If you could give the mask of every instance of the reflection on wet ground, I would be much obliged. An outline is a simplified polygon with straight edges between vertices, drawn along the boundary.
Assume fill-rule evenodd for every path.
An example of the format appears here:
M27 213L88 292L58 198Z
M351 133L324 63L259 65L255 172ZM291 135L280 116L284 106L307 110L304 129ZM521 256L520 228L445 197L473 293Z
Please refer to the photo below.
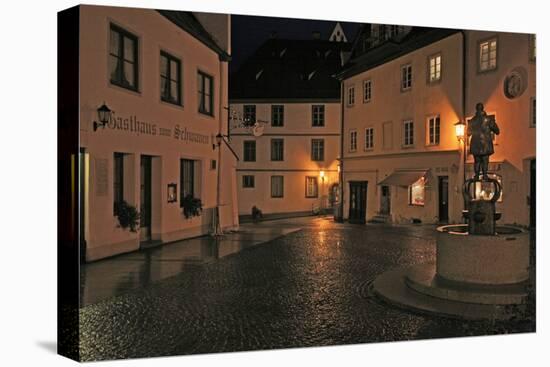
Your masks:
M238 231L229 233L217 238L206 236L179 241L172 243L117 256L86 264L81 267L81 275L80 282L81 286L80 301L81 307L123 294L130 290L147 286L162 279L174 276L202 264L208 263L299 230L304 226L308 225L311 218L299 218L292 220L281 220L274 222L250 223L242 225Z
M206 239L198 239L98 262L86 267L87 305L79 310L80 355L83 361L284 348L320 346L534 331L533 323L511 328L507 325L499 326L490 322L466 322L413 313L381 303L370 293L370 284L380 274L395 267L435 261L435 225L359 225L335 223L329 218L306 218L260 223L247 235L247 226L235 237L229 236L215 247ZM289 233L259 245L262 240L285 233ZM93 292L104 292L102 298Z

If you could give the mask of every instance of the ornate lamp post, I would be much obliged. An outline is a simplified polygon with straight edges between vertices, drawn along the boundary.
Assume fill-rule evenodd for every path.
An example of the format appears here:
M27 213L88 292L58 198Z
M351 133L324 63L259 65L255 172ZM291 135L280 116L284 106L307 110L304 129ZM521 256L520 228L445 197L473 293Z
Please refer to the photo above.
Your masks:
M324 208L324 186L325 176L325 172L322 168L319 173L319 176L321 181L321 185L320 204L320 211L322 212Z
M462 158L461 162L462 168L462 181L460 187L462 187L465 182L466 178L466 160L467 156L466 143L466 125L464 121L459 121L454 124L455 128L455 134L459 143L462 144ZM466 210L467 206L465 199L464 198L463 205L463 210Z

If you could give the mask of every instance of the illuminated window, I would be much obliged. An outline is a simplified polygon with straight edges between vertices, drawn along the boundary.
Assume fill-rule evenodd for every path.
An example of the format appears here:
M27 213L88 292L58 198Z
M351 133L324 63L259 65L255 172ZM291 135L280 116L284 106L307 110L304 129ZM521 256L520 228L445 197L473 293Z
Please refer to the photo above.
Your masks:
M244 105L243 108L244 119L246 123L254 124L256 121L256 105Z
M311 160L314 161L324 161L324 140L322 139L313 139L311 143Z
M429 57L429 82L431 83L440 81L441 77L441 56L439 53L438 55L434 55Z
M403 122L403 146L405 147L409 147L414 145L414 124L412 120L407 120Z
M271 197L274 198L282 198L284 195L284 177L282 176L271 176Z
M138 40L136 36L112 24L110 26L110 40L109 63L110 80L112 84L128 89L138 91Z
M536 35L534 34L530 35L529 36L529 60L534 62L535 60L536 62Z
M314 176L310 176L306 177L306 197L309 198L314 198L318 197L318 177Z
M324 105L313 105L312 108L312 126L317 127L321 127L325 125L325 110Z
M350 151L355 152L357 148L357 131L350 131Z
M243 175L242 180L242 187L245 188L254 188L255 186L255 176L251 175Z
M427 126L428 136L428 145L438 145L440 142L440 117L441 116L437 115L428 118Z
M364 102L370 102L370 101L372 97L372 81L370 80L366 80L364 83Z
M401 67L401 89L402 91L409 90L412 86L412 64L408 64Z
M373 149L374 145L374 128L372 127L370 127L365 129L365 150Z
M347 104L348 106L352 106L354 105L355 97L355 90L354 86L352 86L348 88L348 97Z
M284 126L284 106L282 105L272 105L271 107L272 117L271 122L271 126L277 127L281 127Z
M160 92L162 101L168 102L174 104L181 105L181 64L180 60L161 50L160 57Z
M412 205L424 206L425 200L425 181L424 177L422 177L417 181L409 186L409 204Z
M484 41L479 43L479 71L488 71L496 69L497 65L497 42L496 38L490 40Z

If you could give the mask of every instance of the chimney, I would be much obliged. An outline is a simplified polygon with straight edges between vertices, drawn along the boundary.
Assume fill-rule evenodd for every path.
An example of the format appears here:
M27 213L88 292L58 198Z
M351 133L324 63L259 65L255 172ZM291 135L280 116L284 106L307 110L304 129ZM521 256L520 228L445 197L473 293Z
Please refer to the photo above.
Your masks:
M321 34L320 31L313 31L312 34L312 39L317 40L319 40L321 38Z

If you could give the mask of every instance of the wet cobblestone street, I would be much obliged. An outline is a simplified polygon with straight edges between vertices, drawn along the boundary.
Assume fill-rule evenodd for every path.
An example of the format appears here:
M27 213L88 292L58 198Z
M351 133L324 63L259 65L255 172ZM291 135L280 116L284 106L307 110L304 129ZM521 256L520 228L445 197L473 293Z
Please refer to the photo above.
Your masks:
M92 360L298 347L389 341L486 334L486 324L478 322L463 322L411 313L381 303L369 293L369 285L379 274L396 266L435 261L435 232L433 226L398 226L337 224L326 218L315 218L300 222L301 229L269 242L250 247L213 261L193 263L176 275L114 297L85 306L80 311L81 359ZM290 220L270 224L283 226L295 223Z

